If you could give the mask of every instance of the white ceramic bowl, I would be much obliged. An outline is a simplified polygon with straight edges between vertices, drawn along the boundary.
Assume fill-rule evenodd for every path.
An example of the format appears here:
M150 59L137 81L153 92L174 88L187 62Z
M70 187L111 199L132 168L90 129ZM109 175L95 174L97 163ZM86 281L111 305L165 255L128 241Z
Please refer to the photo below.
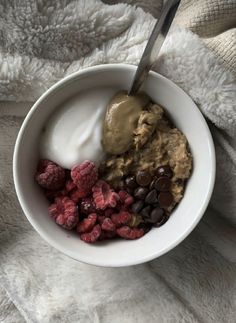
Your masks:
M38 233L50 244L65 254L79 261L94 265L115 267L132 265L141 263L151 260L164 254L181 242L194 228L201 218L207 206L212 193L215 176L215 156L214 147L211 135L205 120L197 107L187 94L169 80L151 71L145 84L144 89L154 101L163 106L174 123L187 137L193 157L194 166L192 175L188 182L184 197L166 224L159 228L152 229L149 233L140 239L132 241L120 240L105 242L92 245L82 242L76 234L62 229L52 221L47 211L48 203L34 180L34 175L39 156L38 151L39 137L43 127L56 107L79 92L89 89L92 94L93 88L100 87L108 90L109 94L106 101L110 100L111 92L129 88L136 68L133 66L121 64L102 65L89 68L73 74L61 80L44 93L36 102L25 119L18 136L15 147L13 165L15 188L22 208L27 218Z

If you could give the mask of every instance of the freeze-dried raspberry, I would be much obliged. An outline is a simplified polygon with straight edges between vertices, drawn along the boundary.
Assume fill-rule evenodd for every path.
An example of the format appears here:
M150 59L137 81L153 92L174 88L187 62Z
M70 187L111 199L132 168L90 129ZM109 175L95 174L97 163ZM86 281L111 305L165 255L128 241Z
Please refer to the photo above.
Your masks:
M123 190L122 190L118 192L118 194L122 203L123 203L125 207L127 207L131 205L132 203L133 205L134 199L130 194Z
M129 212L123 211L120 212L116 214L113 214L111 217L112 222L118 227L122 225L126 224L131 220L132 216Z
M52 202L56 199L54 198L60 197L67 196L68 192L64 189L60 190L44 190L44 194L49 201Z
M99 238L101 234L101 227L98 223L97 225L95 225L91 232L87 233L84 233L80 235L80 239L84 241L84 242L91 243L96 242Z
M88 198L83 198L80 203L80 212L83 214L87 215L93 213L97 212L96 211L95 205L93 200L92 197L86 197Z
M70 179L66 181L65 188L67 192L71 192L73 190L77 188L76 184Z
M69 230L73 229L77 224L79 219L77 206L76 205L72 200L67 197L59 197L55 199L55 203L49 206L48 211L49 209L49 213L53 219L54 219L57 224Z
M63 186L65 182L65 173L64 169L55 163L49 160L45 159L44 159L39 162L36 174L35 175L35 179L40 186L46 189L51 190L58 190L63 187Z
M110 218L105 218L103 221L101 226L102 230L107 231L114 231L116 230L116 226L115 225Z
M125 239L127 239L132 240L137 239L143 236L145 232L144 231L142 228L131 228L128 226L123 226L119 228L116 231L119 236Z
M83 191L78 188L77 188L73 190L72 190L69 195L71 199L72 200L76 203L78 203L80 200L88 195L88 193Z
M86 218L80 222L78 224L76 230L79 234L82 233L86 233L91 231L95 225L97 220L97 215L96 213L92 213Z
M119 195L113 191L110 187L105 181L101 180L100 180L92 187L94 201L97 209L99 209L103 210L108 207L112 207L113 208L116 206L117 202L119 199Z
M98 172L96 167L94 163L90 161L87 160L82 163L78 165L73 167L71 170L71 177L73 181L78 187L81 191L88 192L90 191L92 187L96 182L98 178Z

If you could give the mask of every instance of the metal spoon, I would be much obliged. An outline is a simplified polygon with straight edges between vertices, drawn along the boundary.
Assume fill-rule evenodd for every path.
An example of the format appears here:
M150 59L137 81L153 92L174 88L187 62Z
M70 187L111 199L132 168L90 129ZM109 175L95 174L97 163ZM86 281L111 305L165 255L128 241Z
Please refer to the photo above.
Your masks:
M164 5L159 19L156 23L145 48L142 56L136 71L132 85L127 95L135 95L147 77L148 73L157 57L163 44L172 22L175 16L177 10L181 0L167 0Z

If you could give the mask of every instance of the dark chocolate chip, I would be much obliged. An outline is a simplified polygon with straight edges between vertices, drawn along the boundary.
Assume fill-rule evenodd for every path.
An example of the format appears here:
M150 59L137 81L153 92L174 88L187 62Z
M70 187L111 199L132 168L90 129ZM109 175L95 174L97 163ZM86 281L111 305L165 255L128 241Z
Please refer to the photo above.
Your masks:
M144 200L146 196L148 193L148 189L143 187L139 187L135 189L134 193L134 197L141 200Z
M154 227L159 227L163 225L165 223L166 223L169 218L169 216L165 214L160 221L153 224Z
M155 182L157 178L158 177L154 177L149 186L150 191L151 190L155 188Z
M164 210L159 207L157 207L151 211L150 217L148 221L148 222L153 223L153 224L161 221L164 215Z
M124 190L128 193L128 194L133 195L134 191L132 188L127 187L126 186Z
M136 176L136 180L138 184L139 185L144 187L149 185L152 179L151 174L146 171L138 171L137 175Z
M144 202L141 200L138 201L132 204L132 212L137 213L139 213L143 207L144 206Z
M139 229L143 229L145 232L146 233L151 230L152 226L152 224L150 223L145 222L141 222L138 226Z
M135 181L135 176L130 176L126 178L125 181L126 187L133 189L134 189L138 186L136 180Z
M155 189L154 189L150 191L147 195L145 199L145 203L149 204L153 204L158 202L158 197L157 193Z
M173 197L171 193L169 192L161 192L158 197L158 201L160 205L162 208L169 207L173 202Z
M148 206L144 207L141 211L140 213L143 218L146 219L150 217L151 207L149 204Z
M171 180L167 177L163 177L165 176L158 178L155 183L155 188L159 191L169 191L171 187Z
M158 177L165 176L169 177L170 179L173 175L173 173L171 169L168 165L166 165L158 167L155 171L155 173Z

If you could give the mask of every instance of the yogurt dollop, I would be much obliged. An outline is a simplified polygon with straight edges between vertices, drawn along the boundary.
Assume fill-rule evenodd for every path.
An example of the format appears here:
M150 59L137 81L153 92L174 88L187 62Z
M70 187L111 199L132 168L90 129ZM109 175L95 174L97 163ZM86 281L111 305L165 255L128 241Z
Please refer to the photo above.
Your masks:
M40 145L40 154L41 158L50 159L63 167L69 169L87 159L99 163L104 157L104 151L101 144L102 134L102 127L107 103L114 92L114 90L97 88L99 89L93 89L80 93L71 99L62 104L50 117L42 134Z

